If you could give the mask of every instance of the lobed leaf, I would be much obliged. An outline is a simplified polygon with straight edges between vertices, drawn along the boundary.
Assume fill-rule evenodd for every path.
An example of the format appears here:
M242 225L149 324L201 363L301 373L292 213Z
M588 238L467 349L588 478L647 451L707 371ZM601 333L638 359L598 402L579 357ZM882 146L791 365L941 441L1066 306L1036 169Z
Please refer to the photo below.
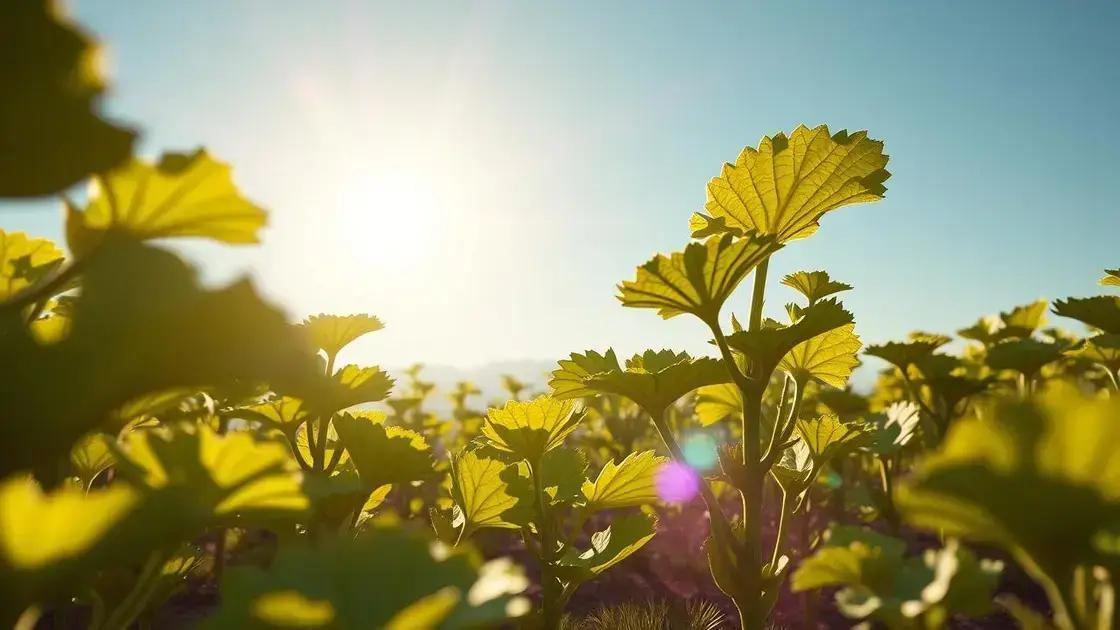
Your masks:
M1087 325L1111 334L1120 334L1120 296L1098 296L1087 298L1070 298L1056 301L1052 311L1057 315L1078 320Z
M574 403L547 396L541 396L530 401L508 401L504 407L491 409L482 428L482 434L496 450L510 453L531 463L539 462L544 453L560 446L564 440L579 424L583 414L575 414Z
M830 295L853 289L850 285L832 280L826 271L799 271L785 276L781 281L781 284L791 287L803 295L808 301L810 306Z
M795 347L843 326L852 323L854 317L833 299L814 304L803 310L801 318L791 325L782 327L764 327L757 330L736 332L726 338L727 344L750 359L751 369L751 377L763 383L768 383L774 370Z
M430 447L421 435L405 428L388 426L371 418L342 413L334 416L333 424L361 479L367 488L373 489L386 484L411 482L426 479L436 475Z
M315 347L324 351L328 357L334 357L346 346L366 334L384 329L382 322L375 316L364 314L347 315L346 316L319 314L308 317L302 322L301 326L308 335Z
M512 510L525 507L519 504L519 499L508 492L508 486L501 476L502 471L507 468L507 464L496 459L486 458L473 451L468 451L459 456L451 456L451 495L463 518L463 538L469 537L476 529L487 527L517 529L522 519L507 519Z
M612 460L606 463L594 481L587 480L582 483L582 492L587 501L588 510L598 510L640 506L654 503L659 499L656 484L656 474L669 459L657 455L652 449L631 454L617 464Z
M10 232L0 229L0 302L6 301L29 287L37 284L55 272L64 261L64 254L49 239L33 238L22 232Z
M844 388L852 372L859 363L857 355L862 345L860 339L854 332L855 324L847 324L798 344L778 363L778 368L792 375L802 387L813 379L837 388Z

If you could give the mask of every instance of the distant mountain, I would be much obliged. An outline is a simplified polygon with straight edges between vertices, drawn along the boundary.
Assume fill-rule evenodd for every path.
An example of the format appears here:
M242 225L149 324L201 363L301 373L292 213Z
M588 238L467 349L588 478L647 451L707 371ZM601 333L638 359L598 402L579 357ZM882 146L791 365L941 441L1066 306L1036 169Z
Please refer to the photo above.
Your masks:
M420 375L421 380L436 383L436 391L426 400L426 408L443 413L451 409L447 395L459 381L470 381L482 390L482 394L471 399L472 406L481 410L495 402L501 405L508 397L502 386L502 375L511 375L527 385L529 389L522 394L523 398L538 395L546 390L551 371L556 369L556 362L551 360L522 359L497 361L471 367L463 367L425 363ZM403 367L388 370L398 383L395 392L403 391L404 385L408 380Z

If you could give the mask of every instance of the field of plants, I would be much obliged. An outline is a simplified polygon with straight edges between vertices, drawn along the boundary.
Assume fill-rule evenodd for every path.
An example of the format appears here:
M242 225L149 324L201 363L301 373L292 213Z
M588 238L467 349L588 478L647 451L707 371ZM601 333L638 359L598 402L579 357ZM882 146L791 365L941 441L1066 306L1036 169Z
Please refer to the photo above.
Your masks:
M578 349L558 361L548 383L507 382L508 402L485 409L473 383L437 392L418 365L397 382L379 367L349 363L347 345L384 327L375 314L319 314L294 323L245 281L211 289L165 242L190 236L237 245L255 243L267 217L222 161L206 152L166 153L154 163L133 156L137 132L116 126L96 113L104 83L96 65L97 43L45 1L19 0L0 8L0 198L63 197L66 243L0 230L0 626L18 628L272 628L743 629L839 627L1105 630L1115 625L1113 574L1120 561L1120 269L1103 272L1101 294L1014 306L953 333L917 331L899 341L865 346L841 298L854 288L818 269L772 278L768 263L819 230L831 211L884 198L889 175L884 143L868 134L802 126L748 146L708 182L705 212L681 217L681 250L652 257L616 287L620 306L693 321L697 337L711 341L711 356L692 356L657 346L628 358L608 348ZM801 294L781 322L763 317L762 304L779 282ZM882 368L873 392L855 392L847 381L861 361ZM450 414L430 411L439 396L452 400ZM84 199L65 194L83 181L90 184Z

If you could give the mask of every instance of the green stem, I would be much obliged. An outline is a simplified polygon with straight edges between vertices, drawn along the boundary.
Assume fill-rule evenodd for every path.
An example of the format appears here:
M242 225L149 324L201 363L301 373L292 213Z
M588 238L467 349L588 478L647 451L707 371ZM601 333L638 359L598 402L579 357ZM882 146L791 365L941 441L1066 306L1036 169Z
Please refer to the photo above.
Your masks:
M717 540L731 540L731 528L730 523L722 509L717 498L705 479L701 476L699 485L701 494L708 508L711 525L715 532ZM658 413L647 411L650 415L659 434L674 460L685 463L684 453L668 425L668 410L667 408Z
M771 571L776 571L778 561L784 549L784 542L786 531L787 522L790 516L788 508L788 497L785 490L781 488L781 498L778 524L770 562Z
M562 612L562 592L557 592L558 582L554 574L554 552L555 548L545 502L546 496L540 471L540 461L529 467L536 494L536 505L538 533L540 540L539 564L541 572L542 614L545 630L555 630L559 628Z
M765 286L768 269L769 257L767 257L756 267L755 272L750 315L748 326L750 331L756 331L761 328L762 314L764 299Z

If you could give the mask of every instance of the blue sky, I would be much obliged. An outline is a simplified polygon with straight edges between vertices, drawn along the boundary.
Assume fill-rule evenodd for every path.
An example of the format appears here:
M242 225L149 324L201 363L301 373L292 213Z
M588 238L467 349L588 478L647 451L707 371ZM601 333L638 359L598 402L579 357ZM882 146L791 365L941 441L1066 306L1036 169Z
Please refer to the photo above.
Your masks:
M886 200L829 214L817 236L790 244L773 263L768 312L776 315L793 294L775 281L790 270L823 268L856 288L845 296L866 342L899 337L911 329L954 330L983 315L1035 299L1094 294L1101 269L1119 265L1120 208L1113 189L1120 174L1120 5L1113 3L999 2L478 3L240 2L129 2L82 0L73 3L77 18L107 41L114 82L107 110L144 129L144 153L204 146L231 164L245 193L272 211L263 246L243 249L193 243L184 250L215 283L246 271L295 318L314 312L373 312L385 318L389 328L358 343L350 360L398 365L418 361L465 365L515 358L555 358L572 351L613 346L623 353L661 346L707 352L702 326L683 317L663 323L653 312L620 308L612 288L654 253L684 247L689 214L703 206L705 182L746 145L802 122L869 131L886 142L892 174ZM61 230L55 203L5 207L3 226L58 238ZM742 315L749 296L742 290L732 306Z

